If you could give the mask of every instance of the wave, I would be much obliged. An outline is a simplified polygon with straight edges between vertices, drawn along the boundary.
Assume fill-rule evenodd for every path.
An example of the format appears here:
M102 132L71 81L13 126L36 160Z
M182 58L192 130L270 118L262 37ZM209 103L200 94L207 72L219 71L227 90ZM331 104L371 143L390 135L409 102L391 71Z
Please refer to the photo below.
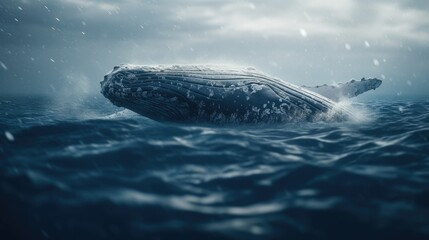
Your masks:
M372 101L356 107L364 109L363 121L302 123L276 125L234 126L187 125L158 123L128 111L119 111L99 102L87 106L93 117L66 114L65 109L31 110L31 104L24 108L8 109L9 116L0 119L0 129L13 135L13 142L5 136L0 137L0 165L1 221L13 226L6 233L17 235L69 239L77 237L115 239L198 237L210 239L229 238L236 239L281 238L285 235L301 239L378 236L385 238L402 234L417 239L427 236L429 165L429 103L424 101ZM22 225L20 234L12 230Z

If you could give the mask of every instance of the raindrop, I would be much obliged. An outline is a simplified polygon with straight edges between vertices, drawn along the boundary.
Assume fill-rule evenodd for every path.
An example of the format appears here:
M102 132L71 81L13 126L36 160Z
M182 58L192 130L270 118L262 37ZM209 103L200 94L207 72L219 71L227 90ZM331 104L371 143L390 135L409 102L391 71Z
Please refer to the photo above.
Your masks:
M58 18L55 18L59 23L60 19Z
M412 82L409 80L407 80L407 84L410 86L412 86Z
M379 66L380 64L378 60L377 59L373 59L373 63L375 66Z
M55 60L51 58L50 57L50 61L54 63L55 63Z
M22 7L18 6L18 9L22 11L23 10Z

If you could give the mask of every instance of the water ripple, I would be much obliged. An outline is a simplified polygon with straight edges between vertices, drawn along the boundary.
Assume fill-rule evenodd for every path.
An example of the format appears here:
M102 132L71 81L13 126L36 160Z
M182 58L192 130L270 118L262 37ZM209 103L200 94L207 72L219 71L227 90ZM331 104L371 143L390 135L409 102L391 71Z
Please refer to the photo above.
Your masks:
M91 233L87 239L132 239L151 238L168 239L195 236L199 239L283 239L286 235L293 239L335 238L338 233L345 238L376 236L387 239L397 235L422 240L429 235L429 195L429 102L421 100L397 100L365 102L357 107L366 107L362 117L367 119L361 122L300 123L268 126L194 126L154 122L125 110L119 112L108 103L91 99L69 109L66 105L56 105L48 100L32 101L17 99L0 105L1 110L8 113L0 119L0 198L1 221L27 227L30 236L72 239L76 230ZM81 116L75 114L82 106L87 108Z

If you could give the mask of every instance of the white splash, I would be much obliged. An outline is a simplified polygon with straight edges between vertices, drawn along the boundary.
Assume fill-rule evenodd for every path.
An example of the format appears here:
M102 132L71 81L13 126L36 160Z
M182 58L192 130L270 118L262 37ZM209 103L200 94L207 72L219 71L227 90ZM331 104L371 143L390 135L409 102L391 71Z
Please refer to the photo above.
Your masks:
M126 109L103 117L100 117L100 119L110 120L115 119L128 118L132 116L141 116L136 113L135 113L130 110Z

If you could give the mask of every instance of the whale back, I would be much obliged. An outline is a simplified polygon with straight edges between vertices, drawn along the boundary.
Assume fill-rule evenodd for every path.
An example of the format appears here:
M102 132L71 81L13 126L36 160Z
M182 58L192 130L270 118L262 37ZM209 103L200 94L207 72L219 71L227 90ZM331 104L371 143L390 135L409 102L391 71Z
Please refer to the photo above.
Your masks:
M189 65L181 66L176 65L170 66L143 66L121 65L105 76L105 80L101 83L102 87L102 93L116 105L125 107L142 115L158 121L195 122L224 123L228 122L241 123L256 123L310 121L330 116L336 103L318 94L258 71L252 68L239 68L220 66L193 66ZM342 112L334 115L340 115L343 119L346 114Z

